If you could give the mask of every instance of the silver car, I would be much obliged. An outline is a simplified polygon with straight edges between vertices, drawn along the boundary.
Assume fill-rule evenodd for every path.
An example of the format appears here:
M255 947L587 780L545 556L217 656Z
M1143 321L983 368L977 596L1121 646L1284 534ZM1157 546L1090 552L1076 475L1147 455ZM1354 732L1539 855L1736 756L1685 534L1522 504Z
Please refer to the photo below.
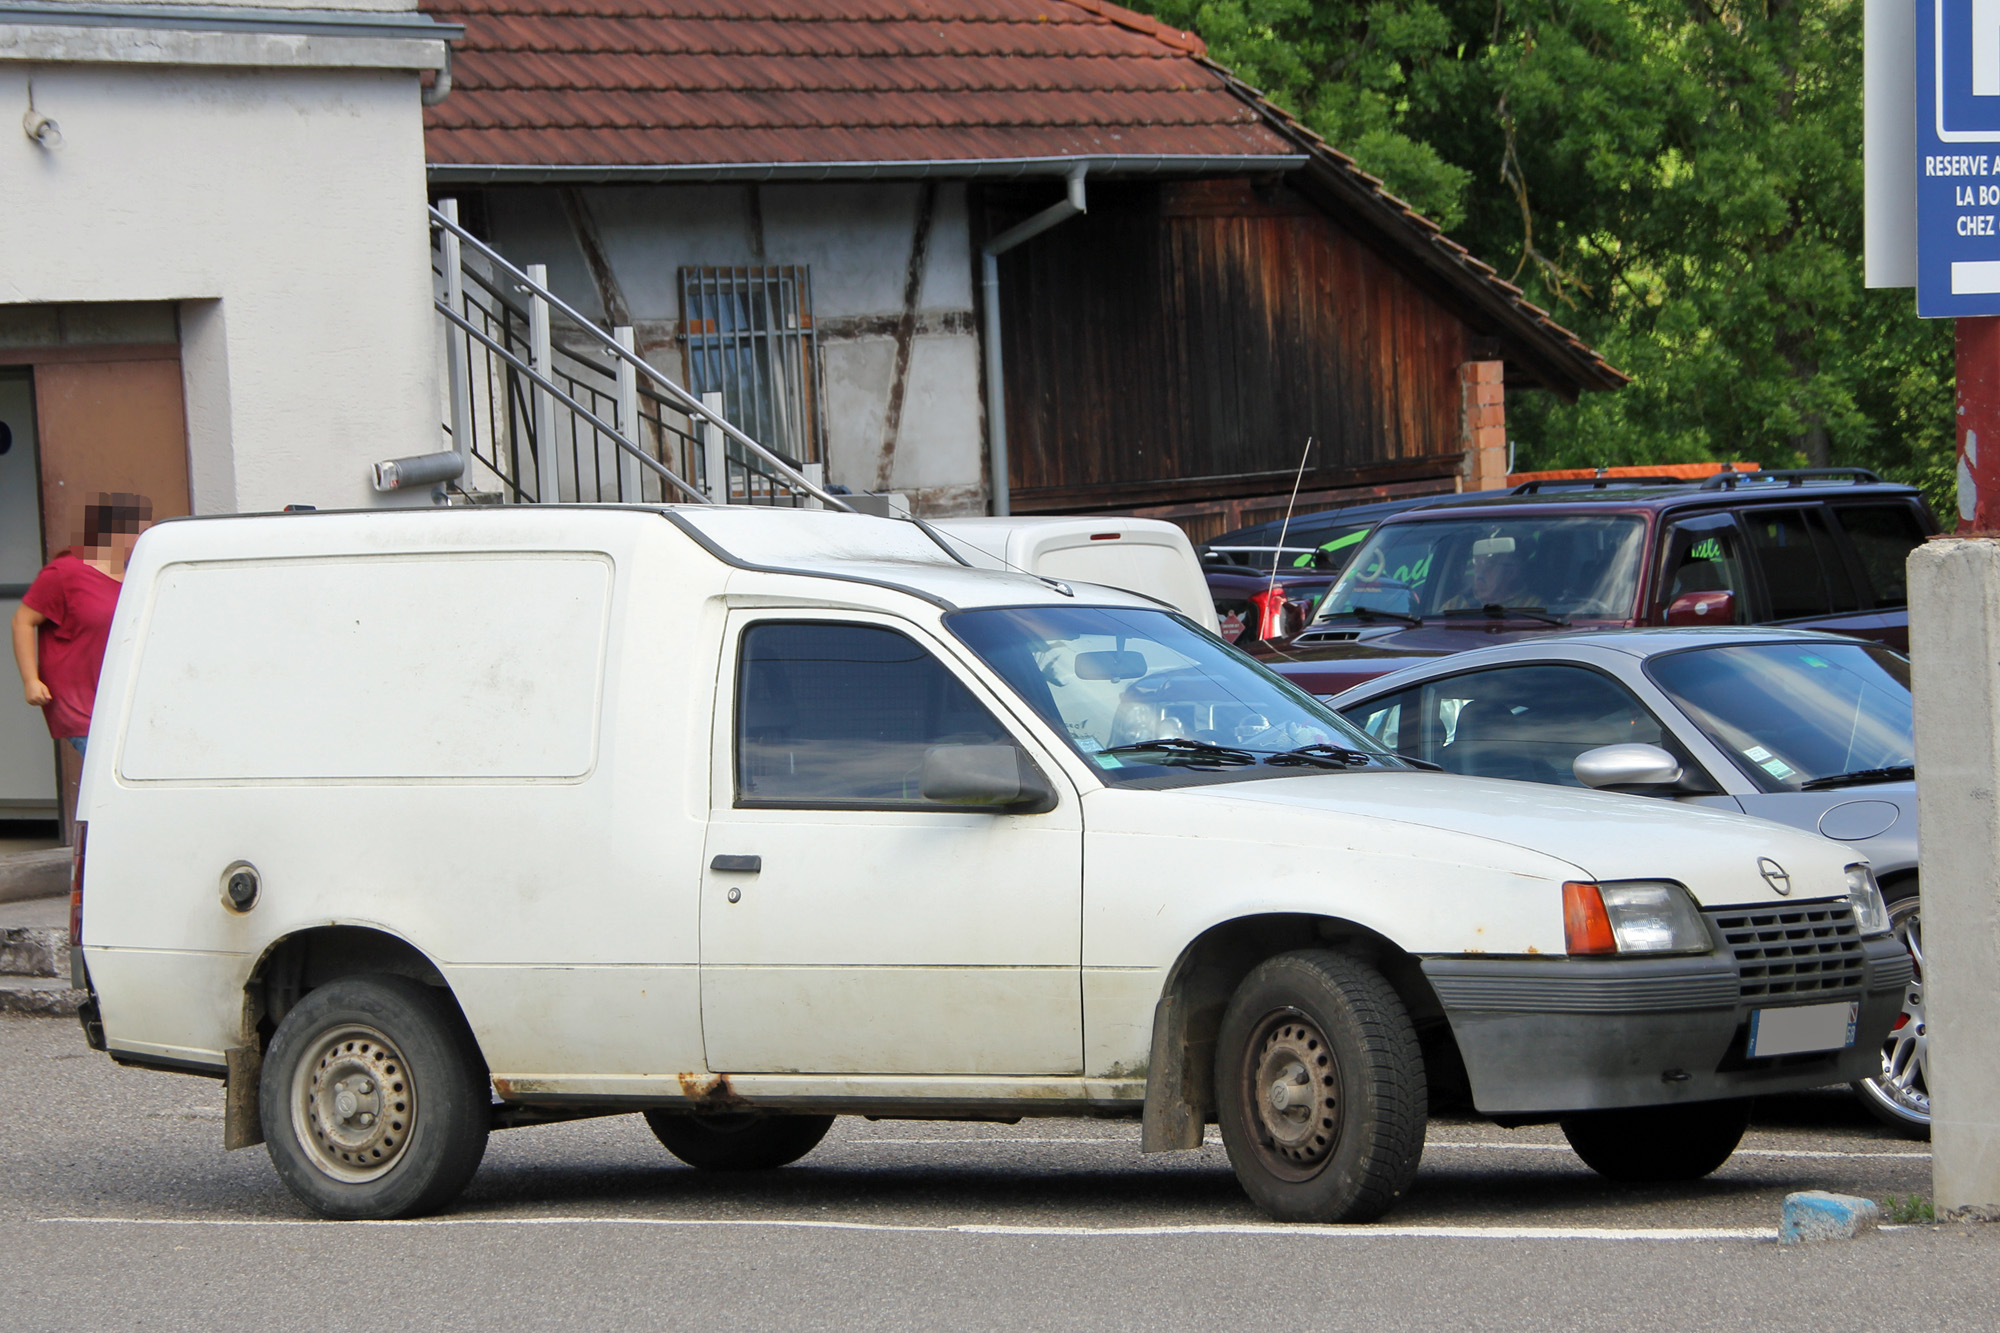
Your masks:
M1918 844L1909 666L1906 658L1880 645L1820 632L1720 627L1564 632L1438 658L1378 678L1331 699L1344 716L1392 749L1456 773L1626 792L1732 809L1819 833L1854 847L1871 861L1895 925L1917 965L1901 1018L1883 1047L1883 1075L1854 1085L1866 1106L1888 1124L1913 1137L1927 1137L1930 1127L1918 896Z

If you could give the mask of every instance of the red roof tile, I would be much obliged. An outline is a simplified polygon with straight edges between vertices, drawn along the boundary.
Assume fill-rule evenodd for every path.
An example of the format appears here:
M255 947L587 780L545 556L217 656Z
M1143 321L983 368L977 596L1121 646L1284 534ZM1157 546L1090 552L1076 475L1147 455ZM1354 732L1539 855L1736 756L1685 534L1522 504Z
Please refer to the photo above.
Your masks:
M1204 61L1200 39L1100 0L425 0L423 8L438 19L465 24L466 38L455 50L452 95L426 113L428 157L434 166L693 167L728 164L804 164L1122 156L1296 156L1295 150Z
M1626 378L1512 286L1297 120L1208 60L1201 39L1101 0L419 0L424 12L467 29L454 51L453 91L425 113L427 157L439 179L535 178L545 167L604 179L732 168L762 173L883 163L960 164L1063 158L1289 158L1325 205L1462 294L1477 325L1504 336L1544 382L1564 393L1619 386Z

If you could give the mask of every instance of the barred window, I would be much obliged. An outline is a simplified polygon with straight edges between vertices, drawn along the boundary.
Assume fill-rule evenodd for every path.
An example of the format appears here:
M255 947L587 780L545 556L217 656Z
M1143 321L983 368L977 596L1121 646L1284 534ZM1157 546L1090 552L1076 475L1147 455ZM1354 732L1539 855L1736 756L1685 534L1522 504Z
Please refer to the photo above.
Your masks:
M726 419L794 464L823 461L817 362L809 270L805 265L733 267L683 267L680 271L683 346L689 389L697 395L721 392Z

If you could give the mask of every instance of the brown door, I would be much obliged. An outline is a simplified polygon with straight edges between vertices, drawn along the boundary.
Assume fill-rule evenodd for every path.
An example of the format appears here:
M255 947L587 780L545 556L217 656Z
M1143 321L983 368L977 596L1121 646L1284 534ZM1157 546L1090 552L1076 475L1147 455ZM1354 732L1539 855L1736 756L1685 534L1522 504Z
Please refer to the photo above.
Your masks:
M34 370L45 559L83 540L83 508L101 492L130 492L149 498L156 520L190 513L188 461L180 363L176 354L138 359L41 361ZM68 745L57 745L61 776L60 797L64 839L69 840L82 761Z
M187 451L180 362L176 356L157 359L42 363L34 368L39 439L45 555L50 556L82 540L83 508L98 492L133 492L150 498L156 519L190 513Z

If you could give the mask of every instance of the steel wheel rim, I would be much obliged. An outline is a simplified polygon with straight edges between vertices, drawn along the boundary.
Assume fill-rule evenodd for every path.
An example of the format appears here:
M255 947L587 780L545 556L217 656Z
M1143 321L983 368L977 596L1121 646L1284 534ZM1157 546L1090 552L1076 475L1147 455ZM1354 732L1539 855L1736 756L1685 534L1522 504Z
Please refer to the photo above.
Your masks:
M319 1035L295 1069L291 1102L295 1136L315 1168L339 1182L359 1185L379 1178L393 1169L407 1150L417 1113L416 1088L400 1051L378 1030L359 1024L345 1024Z
M1340 1065L1320 1026L1301 1011L1289 1008L1272 1013L1259 1023L1246 1048L1242 1093L1253 1143L1267 1170L1292 1182L1310 1179L1322 1171L1339 1145L1344 1119L1340 1090Z
M1918 900L1912 896L1890 906L1891 929L1911 955L1914 973L1905 990L1902 1015L1883 1043L1881 1074L1863 1083L1867 1092L1895 1115L1914 1124L1928 1125L1932 1123L1927 1074L1928 1039L1923 986L1923 957Z

